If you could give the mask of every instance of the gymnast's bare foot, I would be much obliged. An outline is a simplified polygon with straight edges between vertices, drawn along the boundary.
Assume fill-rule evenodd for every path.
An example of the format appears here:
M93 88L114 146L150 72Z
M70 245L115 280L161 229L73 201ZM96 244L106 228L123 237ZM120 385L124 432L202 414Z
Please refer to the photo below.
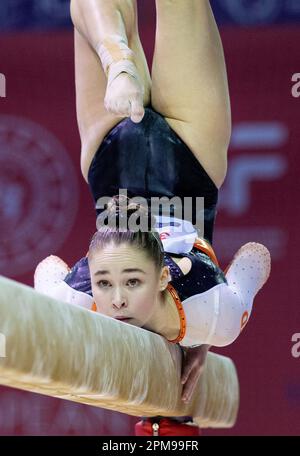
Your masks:
M139 123L143 118L145 113L143 104L144 90L143 84L141 83L139 78L136 78L125 72L122 72L115 78L107 88L104 100L104 105L107 111L121 117L131 117L132 122Z

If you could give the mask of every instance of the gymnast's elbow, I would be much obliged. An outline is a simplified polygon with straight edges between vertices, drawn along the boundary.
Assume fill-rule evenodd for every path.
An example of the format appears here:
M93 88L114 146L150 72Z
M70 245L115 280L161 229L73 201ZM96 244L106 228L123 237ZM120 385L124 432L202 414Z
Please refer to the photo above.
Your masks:
M225 330L223 331L219 331L214 334L210 339L208 343L211 345L218 347L223 347L231 345L238 338L239 334L237 331L231 331Z

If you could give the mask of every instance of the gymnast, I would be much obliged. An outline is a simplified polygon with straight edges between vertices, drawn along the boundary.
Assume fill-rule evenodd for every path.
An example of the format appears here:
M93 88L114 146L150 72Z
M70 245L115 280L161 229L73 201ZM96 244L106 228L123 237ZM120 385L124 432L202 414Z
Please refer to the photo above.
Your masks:
M231 131L231 112L224 54L217 26L208 0L156 0L157 26L151 77L138 33L137 0L71 0L71 15L74 26L76 95L77 120L81 139L81 167L83 176L90 188L95 204L97 219L105 212L117 215L118 222L138 211L152 223L149 231L125 231L98 224L87 254L71 268L58 257L51 255L39 264L35 273L35 288L39 291L70 303L77 304L109 316L160 334L183 349L185 357L182 373L183 399L188 401L203 370L207 352L211 346L225 347L235 341L249 320L255 296L267 280L270 273L270 254L265 246L251 241L240 248L224 273L220 268L212 245L219 190L226 176L227 154ZM199 214L194 203L191 224L198 217L203 218L204 228L202 233L196 232L174 234L172 227L177 220L173 213L164 225L160 213L154 217L141 205L131 202L137 196L150 203L152 197L181 198L204 198L204 210ZM99 207L99 199L105 196L110 198L107 208ZM119 189L127 189L126 203L118 196Z

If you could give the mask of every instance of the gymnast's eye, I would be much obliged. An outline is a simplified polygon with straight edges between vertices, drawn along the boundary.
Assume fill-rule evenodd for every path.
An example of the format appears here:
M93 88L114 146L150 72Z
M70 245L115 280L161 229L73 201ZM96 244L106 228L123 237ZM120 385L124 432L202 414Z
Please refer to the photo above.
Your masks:
M127 282L130 283L135 282L137 285L140 284L140 280L138 279L131 279ZM134 286L129 286L132 287Z
M106 285L110 283L109 282L105 280L100 280L102 281L97 282L97 285L101 287L101 288L105 288L109 287Z

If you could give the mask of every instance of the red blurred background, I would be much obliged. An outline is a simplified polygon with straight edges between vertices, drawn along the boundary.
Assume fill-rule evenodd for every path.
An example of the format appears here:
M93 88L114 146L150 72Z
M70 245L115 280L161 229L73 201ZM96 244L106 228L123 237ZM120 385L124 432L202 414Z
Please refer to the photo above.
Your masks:
M203 430L205 435L300 435L300 359L291 355L293 333L300 333L299 291L300 259L298 245L300 222L298 198L300 133L299 125L300 99L292 95L292 75L300 72L299 50L300 30L296 25L269 25L241 28L227 25L220 28L226 59L232 107L233 132L229 153L229 171L221 192L214 239L214 245L222 266L226 266L239 246L248 241L262 242L270 249L273 261L271 279L256 298L250 322L237 342L228 347L212 351L230 356L236 364L240 381L241 402L237 423L232 429ZM85 254L90 238L95 230L95 215L92 198L80 171L80 141L76 121L75 98L73 33L71 29L53 31L9 32L1 35L0 70L6 77L6 98L0 98L0 274L32 286L34 269L39 261L51 253L62 257L70 266ZM133 435L137 418L106 410L0 387L0 435ZM140 23L140 33L150 68L154 44L155 10L148 7Z

